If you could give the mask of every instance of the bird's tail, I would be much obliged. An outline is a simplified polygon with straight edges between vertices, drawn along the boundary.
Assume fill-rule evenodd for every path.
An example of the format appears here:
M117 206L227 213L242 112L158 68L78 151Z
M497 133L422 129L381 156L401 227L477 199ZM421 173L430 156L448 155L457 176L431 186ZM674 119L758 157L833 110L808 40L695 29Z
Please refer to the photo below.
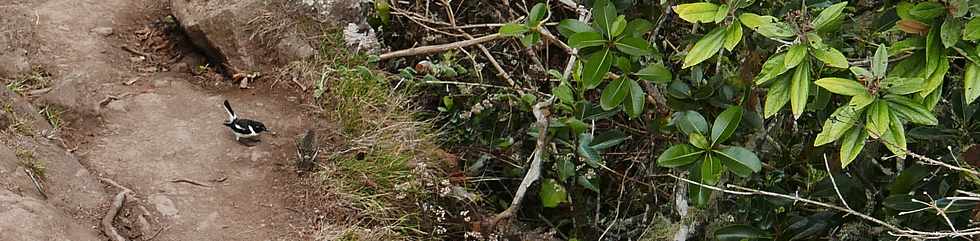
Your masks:
M225 100L224 103L224 107L229 116L229 122L232 122L238 118L232 109L228 100Z

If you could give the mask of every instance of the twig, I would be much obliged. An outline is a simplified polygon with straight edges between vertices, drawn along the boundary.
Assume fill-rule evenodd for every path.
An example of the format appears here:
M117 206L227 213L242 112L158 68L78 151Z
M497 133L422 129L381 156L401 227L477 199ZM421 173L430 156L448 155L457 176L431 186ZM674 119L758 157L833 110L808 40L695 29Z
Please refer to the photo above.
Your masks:
M172 226L169 225L168 226L158 229L154 234L147 239L145 240L148 241L153 240L155 238L163 231L167 230L168 229Z
M502 36L498 33L457 42L439 45L423 46L414 48L395 51L383 54L380 57L381 60L385 60L393 58L418 55L429 54L475 45L494 40L502 38Z
M131 191L129 190L123 190L116 195L112 204L112 205L103 218L101 223L103 227L104 234L114 241L127 241L127 239L120 235L114 227L112 223L114 219L117 215L119 211L122 207L125 201L126 197Z
M175 183L187 183L193 185L204 187L211 187L210 185L204 184L193 180L187 179L175 179L170 181L170 182Z
M908 155L920 160L926 164L942 166L947 168L959 171L966 172L975 176L980 176L980 172L973 170L951 165L947 163L943 162L927 157L914 153L910 151L906 151Z
M576 54L574 49L569 46L559 39L554 35L547 29L543 27L539 28L539 30L540 35L549 41L548 42L552 43L558 46L564 50L567 53L571 55L575 55Z
M133 54L138 55L142 57L149 58L149 55L147 54L124 45L124 46L120 47L124 50Z
M117 96L111 95L107 95L104 99L99 102L100 106L104 106L115 100L118 100L126 97L132 94L130 92L126 92Z
M37 177L34 172L27 168L24 168L25 173L26 173L32 182L37 192L41 195L44 200L48 199L48 197L45 192L45 190L42 184Z
M550 106L555 97L552 97L545 101L535 104L532 111L535 117L538 130L538 136L535 150L532 156L533 159L528 170L519 187L510 205L507 209L493 217L491 220L491 225L496 225L502 220L513 216L520 207L521 202L530 186L538 179L540 178L544 152L547 151L548 135L547 133L550 113L544 108Z
M578 53L578 49L573 49L568 61L567 60L566 66L563 72L563 79L568 79L576 62ZM591 13L580 5L576 7L579 12L579 20L584 22L588 22L591 17Z
M837 196L839 197L841 201L847 209L852 209L848 204L842 195L838 187L838 186L829 166L829 163L827 159L826 154L824 154L823 159L824 157L825 166L828 173L829 178L830 178Z
M446 84L461 85L480 86L480 87L497 88L505 89L508 87L487 84L477 83L461 82L453 81L426 81L422 83L429 84Z
M136 77L135 77L125 82L124 85L128 85L126 86L132 85L136 82L140 80L142 78L138 76Z
M100 177L99 176L99 180L116 187L124 191L127 191L131 193L135 193L130 189L108 178Z

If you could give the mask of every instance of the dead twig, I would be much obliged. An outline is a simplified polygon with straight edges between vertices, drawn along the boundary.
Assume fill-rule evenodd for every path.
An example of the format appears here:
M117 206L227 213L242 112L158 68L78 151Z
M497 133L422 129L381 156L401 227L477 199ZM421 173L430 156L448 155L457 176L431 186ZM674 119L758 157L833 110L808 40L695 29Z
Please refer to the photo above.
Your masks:
M107 236L114 241L128 241L127 239L120 235L113 225L112 223L122 207L124 205L126 197L131 191L129 190L123 190L116 195L112 204L112 205L103 218L101 223L103 227L103 233Z
M43 185L40 181L36 174L34 172L27 168L23 169L32 182L37 192L41 195L44 200L48 199L48 197L45 192L45 189Z
M147 58L149 58L151 57L147 54L124 45L121 48L126 51L139 56Z
M496 33L490 35L457 42L439 45L434 45L418 47L414 48L395 51L383 54L380 57L381 60L385 60L394 58L418 55L437 53L459 48L475 45L502 38L500 34Z
M136 77L135 77L125 82L124 85L128 85L126 86L132 85L136 82L140 80L142 78L138 76Z
M517 211L527 191L532 184L540 178L544 152L547 151L548 136L547 131L549 123L549 112L545 107L550 106L555 97L553 97L545 101L535 104L532 111L535 117L539 135L536 142L536 147L531 158L533 158L528 170L519 187L510 205L507 209L493 217L490 224L492 226L498 224L501 220L512 217Z
M124 93L117 96L111 95L107 95L104 99L99 102L100 106L104 106L115 100L119 100L128 96L132 94L133 93L127 92Z
M193 180L187 179L175 179L170 181L170 182L175 183L185 183L197 186L206 187L210 188L212 186L198 182Z

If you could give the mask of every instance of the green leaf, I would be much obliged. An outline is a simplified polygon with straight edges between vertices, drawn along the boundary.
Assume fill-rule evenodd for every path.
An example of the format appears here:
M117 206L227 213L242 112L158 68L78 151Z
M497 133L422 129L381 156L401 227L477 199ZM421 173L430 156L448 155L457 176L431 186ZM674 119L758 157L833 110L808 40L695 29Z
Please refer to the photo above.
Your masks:
M848 69L852 72L853 75L859 79L875 79L874 75L869 71L868 70L858 66L853 66Z
M673 79L670 70L661 64L656 63L648 64L648 65L633 75L638 76L640 79L652 81L659 84L664 84L668 83Z
M716 23L720 23L725 20L725 19L728 15L730 9L728 5L720 5L714 16L713 21Z
M521 38L521 42L526 46L532 46L540 41L541 37L539 32L530 32Z
M689 184L688 187L688 196L692 203L697 207L706 208L709 201L712 190L703 187L699 185ZM691 166L689 170L689 177L701 183L704 183L702 175L702 171L703 161L699 161Z
M883 100L879 100L869 105L869 108L866 115L867 118L866 123L866 127L871 137L878 138L889 130L890 126L891 115L892 115L887 104Z
M579 135L579 144L576 150L577 154L584 158L587 163L594 168L598 168L602 159L597 150L593 149L591 146L592 138L591 134L587 133L583 133Z
M942 4L937 2L922 2L917 4L913 8L909 10L909 14L913 17L917 18L920 20L929 20L940 16L944 14L947 8Z
M645 93L637 81L628 78L629 86L629 92L628 96L630 101L624 104L625 110L627 114L630 118L635 118L640 117L644 110L645 104Z
M701 2L697 3L693 3L683 4L677 5L673 7L674 12L677 13L680 18L688 22L693 23L699 23L697 22L705 23L710 22L714 20L719 8L717 4L705 2Z
M625 99L628 92L629 84L626 78L620 78L611 82L603 89L600 100L600 106L605 110L610 110L615 108L621 104Z
M848 63L846 58L841 52L836 49L829 46L824 46L821 48L811 47L810 54L819 60L823 62L832 67L841 68L848 68Z
M781 75L789 70L785 65L785 53L781 53L775 55L771 57L764 63L760 72L755 79L755 83L760 85Z
M557 168L560 180L558 182L564 182L570 177L574 176L576 171L574 163L568 158L563 158L557 161Z
M558 26L559 33L564 36L568 37L572 36L577 33L586 32L590 32L595 31L589 24L579 20L575 19L565 19L560 22Z
M768 239L771 237L769 233L749 225L735 224L737 225L730 225L719 229L714 232L715 238L719 241L736 241L749 240Z
M964 27L962 36L963 40L966 40L971 41L980 39L980 18L972 18Z
M810 69L808 61L804 61L796 68L792 78L790 86L790 103L794 118L798 119L802 115L809 96L809 88L811 83L810 78Z
M967 62L967 64L964 76L964 83L966 104L968 105L973 103L980 95L980 73L977 72L980 71L980 67L975 63Z
M626 54L634 56L645 56L651 54L652 52L650 45L645 39L637 37L625 37L615 42L615 47L620 51Z
M853 96L848 104L848 105L858 109L862 109L876 100L878 98L869 94L865 93L866 94L857 95Z
M590 147L595 150L599 151L613 147L622 143L626 140L627 136L621 131L615 129L605 132L594 138L590 143Z
M724 169L721 163L719 158L709 153L706 154L701 166L701 182L707 185L711 186L716 185L719 181Z
M731 51L736 47L742 38L743 34L742 26L736 18L733 23L729 25L726 31L725 40L723 46L726 50Z
M627 22L624 15L619 15L613 23L612 28L610 32L610 38L614 38L620 36L626 28L627 24Z
M844 1L833 5L821 11L815 19L811 22L811 26L818 31L824 31L828 30L832 23L839 19L842 15L843 9L847 6L848 2Z
M963 31L963 25L960 19L952 17L947 17L941 26L940 34L943 45L947 48L952 47L961 39L961 31Z
M902 19L909 19L913 17L910 14L911 9L916 5L906 1L902 1L897 4L896 9L896 14Z
M888 66L888 53L886 47L883 45L879 45L873 58L871 62L871 71L873 75L878 78L884 77Z
M599 188L594 184L592 184L598 180L598 178L594 178L590 180L590 179L585 176L578 176L577 179L577 184L596 193L600 192Z
M800 43L792 45L786 53L784 67L788 69L796 67L799 63L803 61L807 55L807 45Z
M735 174L741 177L748 177L752 173L761 171L762 164L758 157L751 151L745 148L736 146L732 146L719 150L715 150L714 153L718 155L725 166Z
M754 5L755 0L736 0L734 1L728 1L729 4L735 3L735 7L738 8L744 8L752 5L753 3Z
M768 38L775 39L780 39L794 37L796 34L791 26L783 22L778 21L778 19L772 16L762 16L752 13L742 13L739 17L740 22L752 30Z
M567 191L560 183L553 179L548 178L542 181L541 187L539 191L539 196L543 206L545 207L552 208L557 207L561 203L565 202L567 198Z
M889 48L889 57L894 56L898 54L910 52L917 50L924 49L925 47L925 43L924 38L918 37L908 38L900 41L894 42Z
M868 93L865 87L861 84L856 81L848 79L832 77L822 78L814 82L817 85L833 93L842 95L851 96L866 94Z
M606 44L607 40L598 32L587 31L583 32L576 33L569 38L568 43L569 47L576 48L583 48L597 46L601 46Z
M907 194L916 188L917 184L925 180L931 174L932 170L922 165L913 165L902 170L892 183L888 185L888 190L892 195L903 194Z
M695 147L706 150L711 148L711 147L706 137L698 133L690 133L688 142Z
M684 60L683 68L687 68L696 65L713 56L720 50L724 42L725 30L721 27L716 27L716 28L700 39L692 48L688 53Z
M925 81L924 85L921 92L919 92L919 96L924 97L929 94L936 90L942 85L946 74L947 74L950 67L949 61L945 59L945 54L941 54L941 56L935 69L929 76Z
M533 27L537 27L541 21L545 18L549 10L548 4L544 3L538 3L532 7L531 11L529 11L527 26L530 28Z
M765 102L764 113L765 118L768 118L777 113L786 103L790 101L790 85L792 82L786 75L773 83L769 88Z
M692 133L697 133L706 134L708 130L708 126L707 122L703 116L697 112L693 111L684 111L680 112L675 112L673 118L676 127L689 136Z
M564 124L570 128L575 134L580 134L584 133L587 129L588 128L588 124L574 117L570 117L566 119L565 118Z
M713 145L723 142L728 139L737 128L740 123L742 115L742 108L739 106L731 106L724 111L716 118L712 127L711 128L711 140Z
M893 94L903 95L915 93L919 92L923 88L924 80L923 78L915 78L893 77L888 77L881 81L881 87L885 92Z
M930 111L934 110L939 101L942 97L942 84L938 88L928 95L924 97L917 95L914 96L916 103L921 103L923 107Z
M842 167L847 167L858 155L862 151L866 141L868 137L867 133L864 129L860 128L851 128L844 136L841 143L840 156Z
M901 158L906 158L907 142L904 127L901 122L897 114L891 113L889 114L890 119L888 131L881 136L881 140L887 149L889 149L892 153Z
M519 37L525 33L529 30L525 25L514 23L507 23L499 28L499 32L502 36L515 37Z
M592 11L593 21L599 28L602 32L607 34L608 37L614 28L613 25L616 20L618 16L614 4L606 2L603 4L594 6Z
M606 74L609 70L614 59L611 49L606 48L591 55L585 64L582 76L586 89L593 89L599 86Z
M627 36L641 37L646 33L652 30L654 26L650 21L641 18L637 18L629 21L626 27L625 33L631 34Z
M845 134L844 133L852 128L862 113L862 109L851 105L845 105L840 107L829 117L824 122L822 132L818 134L814 141L814 146L820 146L835 141Z
M884 97L891 111L896 113L900 117L905 120L918 124L929 125L938 125L938 120L933 113L928 110L921 104L913 101L907 97L896 95L887 95Z
M663 167L672 168L688 165L698 160L698 159L704 152L703 150L699 150L688 144L681 144L672 146L666 150L658 157L657 162L658 165Z
M553 94L563 103L570 105L574 104L575 101L573 92L572 92L571 88L567 83L563 82L553 90Z

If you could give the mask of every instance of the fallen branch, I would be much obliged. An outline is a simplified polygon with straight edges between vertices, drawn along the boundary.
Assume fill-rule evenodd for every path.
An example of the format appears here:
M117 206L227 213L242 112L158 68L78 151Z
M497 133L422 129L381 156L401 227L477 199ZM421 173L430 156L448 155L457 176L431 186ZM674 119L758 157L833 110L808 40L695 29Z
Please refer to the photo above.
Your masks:
M100 106L104 106L110 103L110 102L124 98L132 94L130 92L126 92L117 96L111 95L107 95L104 99L100 101Z
M549 124L549 112L543 108L550 106L555 97L553 97L548 100L535 104L533 108L533 113L537 121L538 137L536 143L536 148L532 156L533 159L528 170L519 187L509 207L502 212L494 216L491 222L492 227L502 220L513 216L520 207L520 204L528 189L536 180L540 178L544 152L547 151L548 136L547 132Z
M137 55L142 57L149 58L149 55L140 51L134 49L129 47L130 46L122 46L122 49L133 54Z
M104 234L114 241L129 241L119 234L112 224L119 211L122 207L125 201L126 197L131 191L125 190L118 193L115 197L111 207L106 213L101 222L103 229Z
M434 45L418 47L414 48L395 51L383 54L380 57L381 60L385 60L394 58L418 55L428 54L442 52L454 49L471 46L498 39L503 37L498 33L457 42L439 45Z
M170 181L170 182L175 183L185 183L198 186L211 188L210 187L212 186L205 184L192 180L188 179L175 179Z

